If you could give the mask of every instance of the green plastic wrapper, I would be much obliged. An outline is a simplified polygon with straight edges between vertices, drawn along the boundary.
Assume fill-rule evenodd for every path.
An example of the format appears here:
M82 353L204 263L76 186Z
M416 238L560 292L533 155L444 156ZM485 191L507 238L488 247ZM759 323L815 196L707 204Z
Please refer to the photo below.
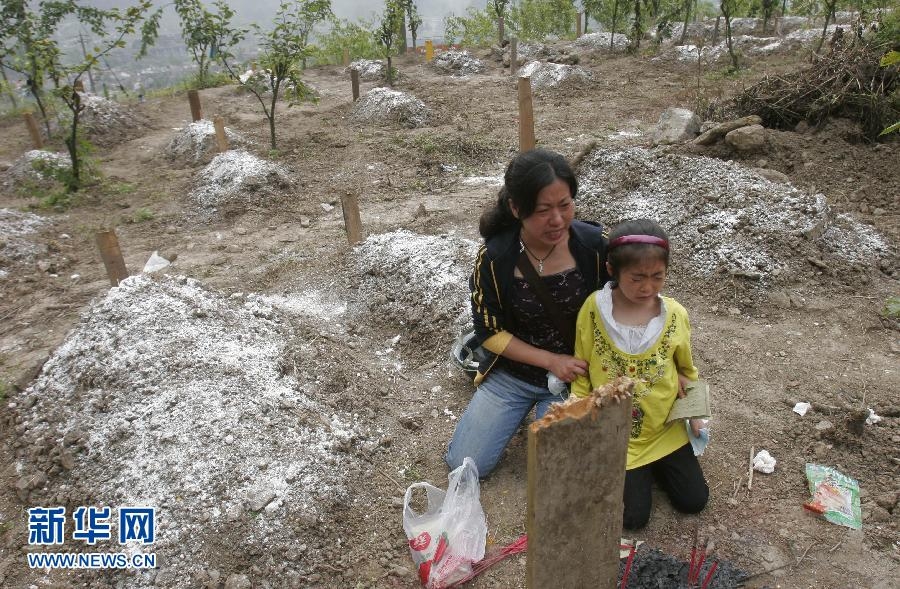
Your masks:
M857 481L828 466L807 463L805 468L812 500L804 506L810 510L823 515L827 521L855 529L862 529L862 520L859 493L859 485Z

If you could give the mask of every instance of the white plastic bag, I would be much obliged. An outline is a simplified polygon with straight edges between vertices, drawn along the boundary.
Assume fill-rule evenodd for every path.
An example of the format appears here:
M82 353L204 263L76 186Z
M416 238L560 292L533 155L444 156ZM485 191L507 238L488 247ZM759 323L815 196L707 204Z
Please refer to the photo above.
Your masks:
M157 251L154 251L146 263L143 269L143 273L152 273L162 269L170 265L170 261L160 256Z
M406 491L404 501L403 524L413 558L423 585L429 589L439 589L447 587L464 578L471 572L473 563L483 559L486 541L487 527L480 501L480 493L477 467L472 459L467 457L461 466L450 472L448 488L446 492L426 482L413 483ZM424 489L427 495L427 507L424 513L415 513L410 504L413 493L418 488Z

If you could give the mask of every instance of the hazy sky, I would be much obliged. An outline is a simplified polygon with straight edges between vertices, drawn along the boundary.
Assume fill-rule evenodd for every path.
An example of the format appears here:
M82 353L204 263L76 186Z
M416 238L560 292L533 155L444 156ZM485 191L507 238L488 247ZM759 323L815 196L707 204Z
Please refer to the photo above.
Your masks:
M422 30L444 31L444 18L451 13L462 16L469 6L484 8L488 0L416 0L416 5L423 20ZM281 0L225 0L236 13L235 24L244 25L254 22L265 28L276 12ZM332 11L340 18L355 20L362 18L372 20L384 11L384 0L332 0ZM85 3L104 8L129 6L135 4L134 0L81 0ZM178 26L174 11L169 7L163 22L163 30ZM171 5L171 0L152 0L155 6ZM206 5L211 7L213 0L203 0Z
M416 0L416 5L421 15L425 18L437 18L442 20L448 13L463 14L468 6L484 7L487 0ZM358 17L371 18L373 14L380 14L384 9L384 0L332 0L332 9L338 17L354 19ZM280 4L280 0L226 0L239 16L249 21L265 21L270 20L266 15L273 15ZM110 7L115 6L123 7L135 4L132 0L85 0L89 4L102 7ZM171 0L154 0L153 4L159 6L170 3ZM207 0L204 4L211 6L213 0Z

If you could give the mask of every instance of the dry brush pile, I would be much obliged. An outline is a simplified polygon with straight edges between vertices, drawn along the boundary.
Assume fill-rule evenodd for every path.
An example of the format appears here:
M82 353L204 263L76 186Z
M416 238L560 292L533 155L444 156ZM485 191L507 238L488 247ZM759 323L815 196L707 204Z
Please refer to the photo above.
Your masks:
M874 139L885 128L900 119L900 92L898 88L900 69L897 65L884 67L880 65L883 52L864 44L852 44L844 47L838 43L830 53L817 57L815 63L801 71L781 76L768 76L738 95L733 101L733 110L738 117L755 114L763 118L763 126L791 130L802 120L815 126L829 117L844 117L859 121L867 138Z

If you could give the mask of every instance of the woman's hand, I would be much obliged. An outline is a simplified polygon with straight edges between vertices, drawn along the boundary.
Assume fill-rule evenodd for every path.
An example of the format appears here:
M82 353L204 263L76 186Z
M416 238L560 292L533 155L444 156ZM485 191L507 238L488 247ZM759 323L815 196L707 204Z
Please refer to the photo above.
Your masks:
M587 374L588 365L587 361L569 355L559 354L551 354L551 358L546 368L561 380L568 383L574 381L577 376Z
M686 388L692 381L690 379L679 373L678 376L678 392L677 394L678 398L684 398L686 395Z

